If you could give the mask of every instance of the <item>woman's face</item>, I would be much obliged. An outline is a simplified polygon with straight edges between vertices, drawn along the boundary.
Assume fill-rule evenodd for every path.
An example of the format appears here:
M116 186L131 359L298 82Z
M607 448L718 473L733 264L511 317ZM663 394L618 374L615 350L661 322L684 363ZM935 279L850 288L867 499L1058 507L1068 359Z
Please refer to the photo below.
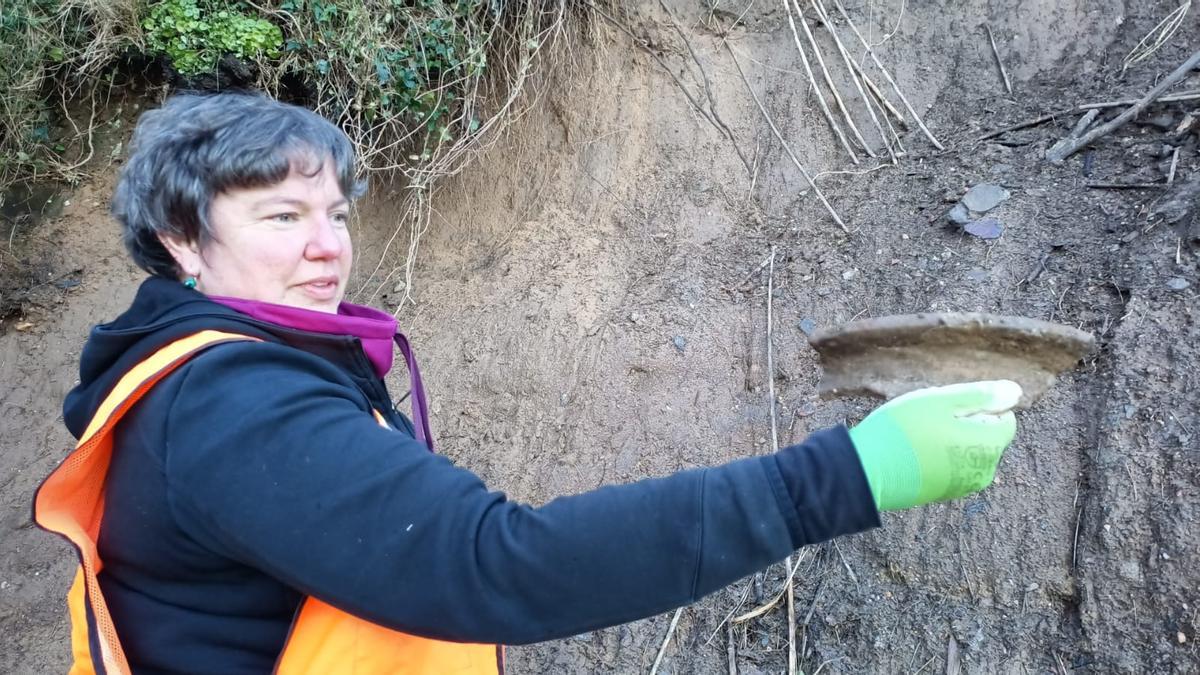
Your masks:
M342 193L332 163L326 162L318 174L309 177L293 169L285 180L269 187L236 189L219 194L210 205L209 220L215 237L201 251L195 243L163 240L186 275L197 277L197 289L209 295L225 296L335 313L344 295L353 255L347 227L349 202Z

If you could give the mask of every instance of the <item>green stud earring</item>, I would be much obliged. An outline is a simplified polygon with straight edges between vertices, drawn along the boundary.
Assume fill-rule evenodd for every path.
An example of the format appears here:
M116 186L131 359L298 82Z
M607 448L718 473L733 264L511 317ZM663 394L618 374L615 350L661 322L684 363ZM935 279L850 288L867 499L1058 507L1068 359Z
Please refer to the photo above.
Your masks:
M187 288L191 289L195 289L197 285L197 278L194 276L190 276L183 281L183 285Z

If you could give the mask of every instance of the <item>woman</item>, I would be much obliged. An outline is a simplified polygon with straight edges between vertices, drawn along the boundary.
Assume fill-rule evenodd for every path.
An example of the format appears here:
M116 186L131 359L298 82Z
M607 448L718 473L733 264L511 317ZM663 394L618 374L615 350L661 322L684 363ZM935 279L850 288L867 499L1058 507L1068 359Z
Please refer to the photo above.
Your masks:
M512 502L433 452L417 365L390 315L342 302L352 259L346 222L351 201L362 194L351 146L340 130L311 112L254 95L176 96L140 119L113 203L132 258L150 274L126 313L93 331L82 353L80 384L66 397L65 421L81 444L38 492L38 523L69 538L80 551L82 567L70 594L76 672L496 672L502 669L502 645L548 640L646 617L690 602L781 559L801 546L878 526L878 512L957 497L987 486L1016 429L1012 412L1021 390L1012 382L979 383L917 392L888 403L853 429L830 428L776 454L557 499L537 509ZM414 424L393 408L382 378L391 365L394 337L410 366Z

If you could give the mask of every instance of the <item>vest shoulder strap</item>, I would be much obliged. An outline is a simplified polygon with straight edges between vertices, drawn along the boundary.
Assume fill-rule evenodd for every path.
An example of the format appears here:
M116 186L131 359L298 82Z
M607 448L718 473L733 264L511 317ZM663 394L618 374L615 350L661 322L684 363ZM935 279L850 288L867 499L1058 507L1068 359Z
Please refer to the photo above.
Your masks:
M42 528L65 537L76 549L80 559L80 570L69 598L73 626L72 639L76 662L72 672L102 672L116 675L129 673L129 668L97 580L102 564L96 546L104 505L104 485L113 452L111 432L124 414L159 381L202 350L224 342L260 340L243 334L206 330L182 338L164 346L136 365L119 380L102 402L73 450L39 487L34 497L34 520Z

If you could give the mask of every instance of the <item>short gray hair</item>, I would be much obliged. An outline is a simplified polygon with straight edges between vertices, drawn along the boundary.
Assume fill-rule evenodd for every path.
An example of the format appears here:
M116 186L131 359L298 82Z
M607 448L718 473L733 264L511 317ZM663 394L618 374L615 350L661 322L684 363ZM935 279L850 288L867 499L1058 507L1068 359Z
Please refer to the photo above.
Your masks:
M124 243L136 264L151 274L177 279L182 271L158 237L163 236L199 243L202 250L214 237L209 218L210 204L217 195L231 189L271 186L286 179L293 167L309 176L318 172L325 162L331 160L342 192L350 201L365 193L365 184L356 179L356 156L348 137L332 123L312 111L253 93L222 93L205 95L181 94L170 97L161 108L142 113L130 143L131 153L120 175L113 198L112 213L122 226Z

